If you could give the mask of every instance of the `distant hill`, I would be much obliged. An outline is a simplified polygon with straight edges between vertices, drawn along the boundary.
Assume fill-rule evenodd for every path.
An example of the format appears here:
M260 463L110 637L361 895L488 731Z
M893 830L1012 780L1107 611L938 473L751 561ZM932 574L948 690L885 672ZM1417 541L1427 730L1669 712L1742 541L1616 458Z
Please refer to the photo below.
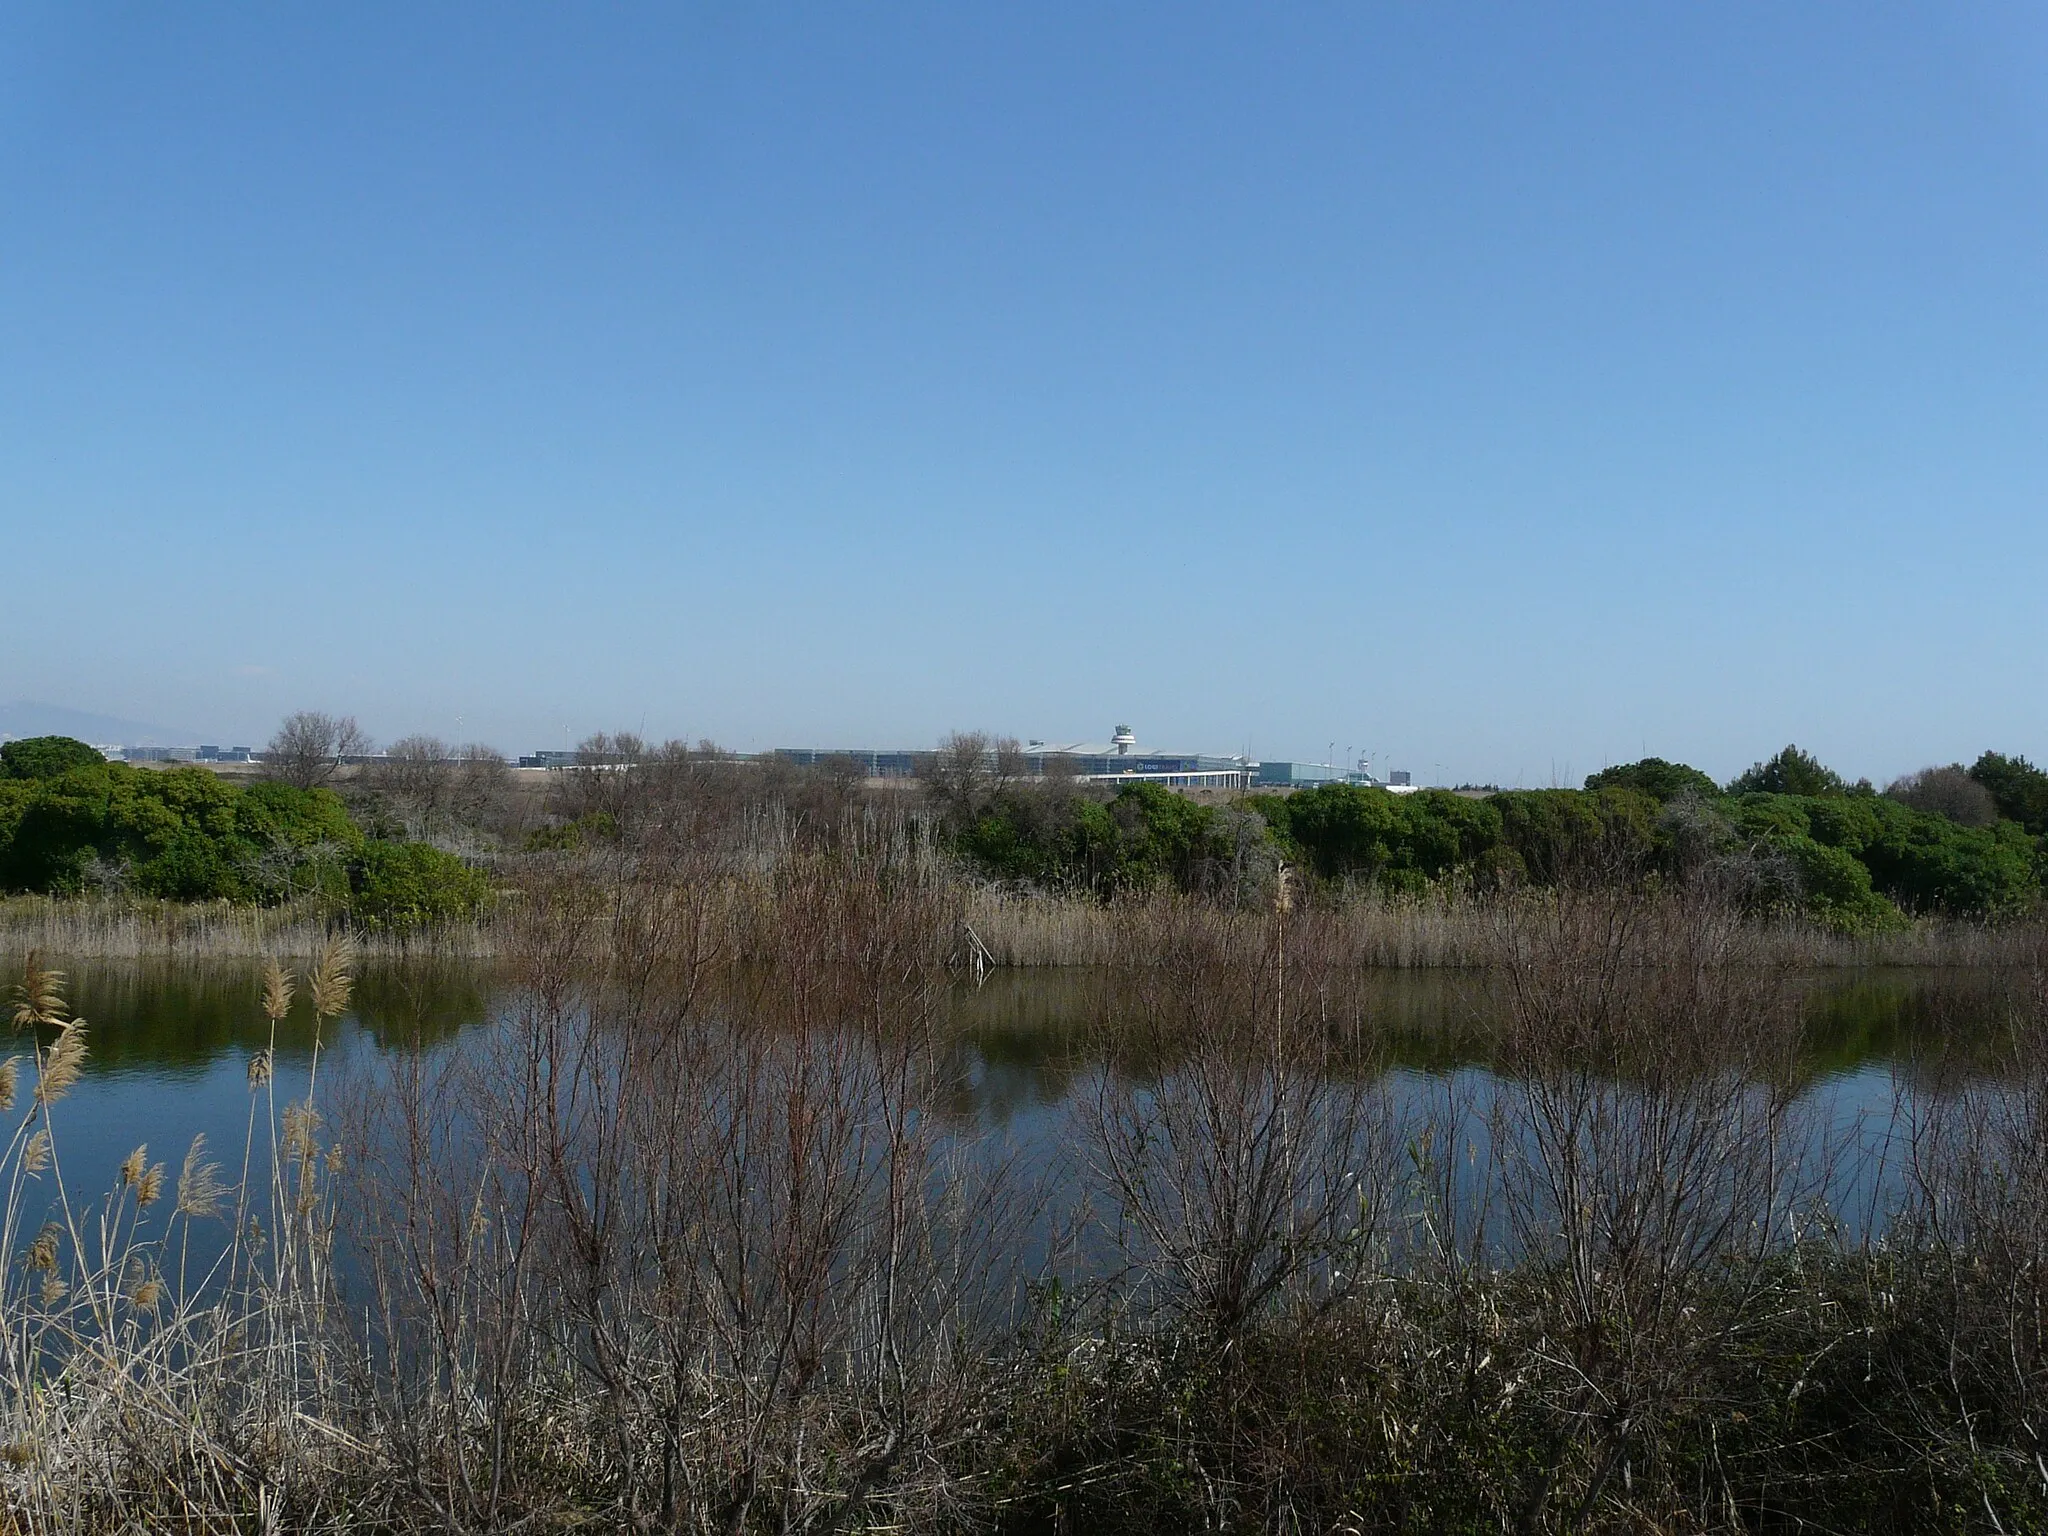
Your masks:
M200 734L187 729L125 719L31 701L0 704L0 740L45 735L67 735L95 745L195 745L202 739Z

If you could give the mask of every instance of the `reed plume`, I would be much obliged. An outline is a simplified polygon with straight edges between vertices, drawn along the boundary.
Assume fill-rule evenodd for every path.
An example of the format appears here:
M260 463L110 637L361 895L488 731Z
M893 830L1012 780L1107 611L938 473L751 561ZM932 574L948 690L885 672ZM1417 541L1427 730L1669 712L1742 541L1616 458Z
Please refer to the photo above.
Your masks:
M352 989L352 968L355 957L355 946L352 937L344 935L331 941L323 950L309 978L309 989L315 1014L324 1019L338 1018L347 1008ZM268 984L266 980L266 1001L268 997Z
M136 1311L155 1313L166 1295L165 1282L141 1259L133 1259L130 1263L124 1278L123 1295Z
M227 1187L219 1180L219 1164L203 1160L206 1139L203 1132L194 1137L186 1156L177 1186L176 1210L190 1218L210 1218L220 1214L222 1200L228 1192Z
M146 1143L136 1147L122 1163L119 1172L120 1186L135 1190L139 1208L146 1209L160 1197L164 1180L164 1165L160 1162L149 1164Z
M63 1234L61 1226L53 1221L45 1224L24 1254L23 1263L29 1270L46 1272L54 1270L58 1260Z
M31 950L25 963L22 980L14 989L13 1025L16 1030L42 1025L62 1024L67 1014L63 999L64 973L41 966L39 954Z
M263 1012L274 1024L288 1016L294 996L294 979L292 973L284 968L274 959L267 960L263 977L261 997Z
M46 1051L39 1052L40 1072L35 1097L38 1104L46 1106L59 1100L80 1078L87 1051L85 1037L86 1025L83 1019L73 1019L64 1025L58 1037Z

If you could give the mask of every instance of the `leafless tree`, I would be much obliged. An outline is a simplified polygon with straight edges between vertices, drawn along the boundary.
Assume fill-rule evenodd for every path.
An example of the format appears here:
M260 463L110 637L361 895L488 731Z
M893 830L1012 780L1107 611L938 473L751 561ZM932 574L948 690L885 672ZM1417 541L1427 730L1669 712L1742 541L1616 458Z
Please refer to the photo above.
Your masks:
M455 820L466 826L483 828L501 820L511 786L510 771L505 756L495 748L482 743L470 743L455 750L451 807Z
M1887 796L1919 811L1940 814L1966 827L1989 827L1999 819L1996 804L1989 790L1956 764L1943 767L1930 767L1896 780L1886 790Z
M352 716L337 717L314 711L300 711L286 718L264 752L268 775L300 788L312 788L329 783L347 758L365 755L373 749L370 739Z
M494 749L477 742L454 748L437 737L417 733L392 744L370 777L371 787L385 796L410 837L434 837L453 827L481 829L496 820L507 786L505 758Z
M445 742L431 735L413 734L392 743L370 777L371 785L388 799L411 836L425 836L444 814L448 785L449 750Z
M967 822L980 812L997 787L995 767L996 749L986 732L953 732L942 741L936 753L922 764L928 797L943 816L955 822Z
M1027 758L1022 744L1013 735L995 739L992 745L993 790L998 791L1028 777Z

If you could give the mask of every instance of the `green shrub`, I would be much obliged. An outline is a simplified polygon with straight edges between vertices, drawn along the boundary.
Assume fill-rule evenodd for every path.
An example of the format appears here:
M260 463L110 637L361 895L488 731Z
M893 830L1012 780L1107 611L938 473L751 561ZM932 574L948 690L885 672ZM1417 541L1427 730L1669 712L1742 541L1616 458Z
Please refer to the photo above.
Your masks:
M106 760L98 749L76 739L62 736L43 736L13 740L0 745L0 780L9 778L26 780L52 778L78 767L103 765Z
M1847 794L1850 788L1839 775L1794 745L1787 745L1775 757L1754 765L1730 784L1727 791L1732 794L1766 793L1814 797Z
M524 839L523 847L526 852L564 852L577 850L595 843L616 841L621 833L617 818L607 811L590 810L570 821L534 829Z
M1584 787L1588 791L1609 788L1637 790L1663 803L1690 794L1698 798L1711 799L1720 794L1720 788L1710 776L1690 766L1652 757L1637 762L1610 767L1587 777Z
M1787 873L1787 885L1771 892L1783 906L1831 929L1846 933L1880 932L1902 926L1905 921L1897 906L1873 889L1870 871L1849 852L1798 834L1778 834L1768 840L1768 848L1779 857Z
M1622 871L1649 867L1659 846L1660 803L1639 789L1609 787L1592 791L1548 790L1507 792L1490 798L1502 818L1503 841L1515 854L1531 880L1547 885L1580 871Z
M366 927L399 930L474 919L481 916L489 900L490 886L484 874L451 854L422 842L366 842L350 865L349 914Z
M2048 775L2022 757L1985 752L1968 771L1969 776L1989 790L2000 817L2020 824L2033 837L2048 835Z
M96 760L45 778L0 780L0 889L74 895L98 874L108 874L146 895L179 900L269 900L325 885L335 895L340 855L363 839L332 792L268 783L242 788L198 768L157 772Z

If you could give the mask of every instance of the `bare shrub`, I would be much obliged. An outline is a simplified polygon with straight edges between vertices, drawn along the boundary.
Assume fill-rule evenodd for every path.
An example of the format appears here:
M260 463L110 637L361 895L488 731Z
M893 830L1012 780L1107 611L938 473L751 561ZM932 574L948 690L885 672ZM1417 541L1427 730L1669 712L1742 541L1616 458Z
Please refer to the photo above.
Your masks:
M1515 1081L1496 1096L1490 1115L1500 1214L1497 1261L1517 1268L1533 1332L1533 1383L1552 1443L1523 1494L1522 1523L1546 1522L1562 1488L1566 1525L1585 1523L1621 1477L1656 1459L1665 1427L1711 1410L1715 1362L1762 1326L1778 1259L1792 1238L1801 1200L1825 1185L1825 1170L1798 1167L1792 1124L1798 1020L1793 994L1738 910L1711 889L1667 891L1639 882L1565 883L1548 897L1503 908L1496 973L1504 1066Z
M1980 1501L1994 1528L2006 1528L1996 1509L2002 1503L2016 1526L2025 1521L2026 1495L2048 1502L2048 969L2038 960L2026 985L2010 998L2005 1036L1989 1060L1932 1063L1908 1103L1907 1195L1893 1222L1891 1247L1902 1256L1899 1316L1917 1325L1897 1328L1890 1365L1898 1400L1910 1406L1912 1439L1929 1462L1928 1476L1956 1487L1980 1486Z
M1938 814L1967 827L1989 827L1997 822L1999 814L1993 794L1958 764L1942 767L1930 767L1894 781L1885 791L1886 796L1919 811Z
M435 736L411 735L392 744L366 777L366 787L383 797L409 838L438 839L459 828L479 832L500 822L509 785L505 758L494 749L477 742L454 748Z
M1178 909L1179 926L1159 935L1158 964L1141 975L1130 1004L1111 1017L1105 1044L1111 1061L1078 1106L1080 1139L1142 1292L1216 1346L1229 1348L1272 1303L1282 1299L1321 1306L1348 1292L1366 1274L1387 1210L1393 1128L1384 1098L1362 1074L1343 1070L1329 1013L1330 971L1322 956L1293 943L1283 900L1258 929L1223 921L1191 904Z
M434 1080L400 1075L373 1098L394 1149L366 1187L360 1208L385 1215L376 1246L392 1437L404 1440L422 1504L483 1525L547 1507L573 1486L635 1528L820 1528L856 1520L869 1504L930 1513L949 1484L938 1448L976 1409L985 1387L968 1365L986 1357L1006 1312L990 1297L1008 1246L1000 1180L949 1158L918 1104L933 1053L931 942L890 908L841 901L848 882L800 877L779 907L778 964L704 984L726 956L678 870L640 859L604 900L578 879L539 887L522 917L520 1013L485 1052ZM532 1426L547 1415L576 1426L573 1458L541 1454Z

